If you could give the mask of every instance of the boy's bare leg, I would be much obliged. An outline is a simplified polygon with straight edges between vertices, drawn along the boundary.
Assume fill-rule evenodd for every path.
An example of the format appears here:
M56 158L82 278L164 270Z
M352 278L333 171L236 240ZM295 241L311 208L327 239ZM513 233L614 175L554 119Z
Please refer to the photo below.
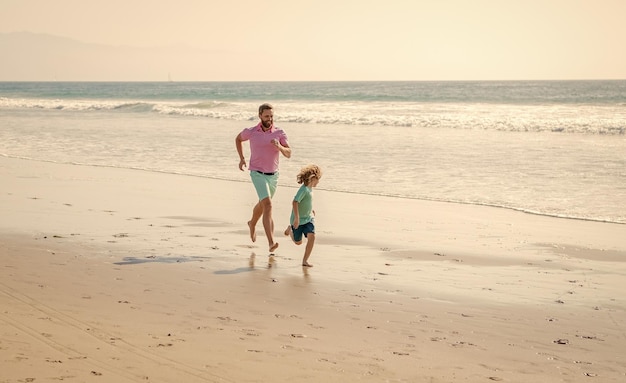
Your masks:
M302 264L302 266L311 267L314 265L308 263L308 260L312 252L312 250L314 246L315 238L315 234L313 233L309 233L307 237L307 242L303 259Z
M302 241L296 242L293 231L291 226L290 224L284 232L284 235L289 236L295 245L301 245L302 243Z

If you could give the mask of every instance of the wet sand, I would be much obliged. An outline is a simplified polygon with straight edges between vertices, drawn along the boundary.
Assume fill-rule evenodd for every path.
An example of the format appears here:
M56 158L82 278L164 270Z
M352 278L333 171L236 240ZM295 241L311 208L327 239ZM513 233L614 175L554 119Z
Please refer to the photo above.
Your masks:
M290 200L297 188L281 187L274 200L275 236L281 244L273 258L268 256L267 241L259 224L256 243L251 243L247 223L255 198L252 184L122 169L66 165L0 157L0 366L0 382L68 381L73 382L288 382L350 381L373 382L622 382L626 377L626 226L546 217L494 208L315 190L317 240L309 269L300 265L305 246L295 246L281 234L289 218Z

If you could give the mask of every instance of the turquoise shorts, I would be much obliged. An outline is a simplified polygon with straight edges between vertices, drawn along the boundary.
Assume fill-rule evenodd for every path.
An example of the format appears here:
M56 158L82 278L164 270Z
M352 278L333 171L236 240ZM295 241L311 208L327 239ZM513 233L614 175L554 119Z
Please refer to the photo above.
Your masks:
M253 184L256 190L259 200L260 201L266 198L272 198L276 191L278 179L278 172L271 175L262 173L255 171L250 171L250 176Z

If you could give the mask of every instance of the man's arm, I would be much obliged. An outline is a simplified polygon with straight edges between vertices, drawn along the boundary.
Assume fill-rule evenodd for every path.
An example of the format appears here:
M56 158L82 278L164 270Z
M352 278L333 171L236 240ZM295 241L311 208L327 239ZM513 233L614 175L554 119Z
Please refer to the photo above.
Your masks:
M286 158L290 158L292 153L292 151L288 144L284 145L283 145L276 139L275 138L272 142L278 149Z
M243 152L243 148L241 134L237 134L235 141L236 149L240 159L239 164L239 169L243 172L243 168L247 166L245 158Z
M290 158L292 153L292 152L291 148L287 145L287 146L280 145L280 142L279 144L279 149L283 155L287 158Z

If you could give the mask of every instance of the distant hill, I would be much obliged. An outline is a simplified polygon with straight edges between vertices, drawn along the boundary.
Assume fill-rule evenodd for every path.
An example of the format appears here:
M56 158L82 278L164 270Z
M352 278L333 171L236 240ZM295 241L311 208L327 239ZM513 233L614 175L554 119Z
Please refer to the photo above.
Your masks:
M0 33L0 51L2 55L0 62L0 81L167 81L170 75L176 81L184 78L177 78L177 74L184 74L189 79L220 79L220 72L228 68L227 53L203 51L186 46L142 47L116 46L88 43L54 35L25 32Z

